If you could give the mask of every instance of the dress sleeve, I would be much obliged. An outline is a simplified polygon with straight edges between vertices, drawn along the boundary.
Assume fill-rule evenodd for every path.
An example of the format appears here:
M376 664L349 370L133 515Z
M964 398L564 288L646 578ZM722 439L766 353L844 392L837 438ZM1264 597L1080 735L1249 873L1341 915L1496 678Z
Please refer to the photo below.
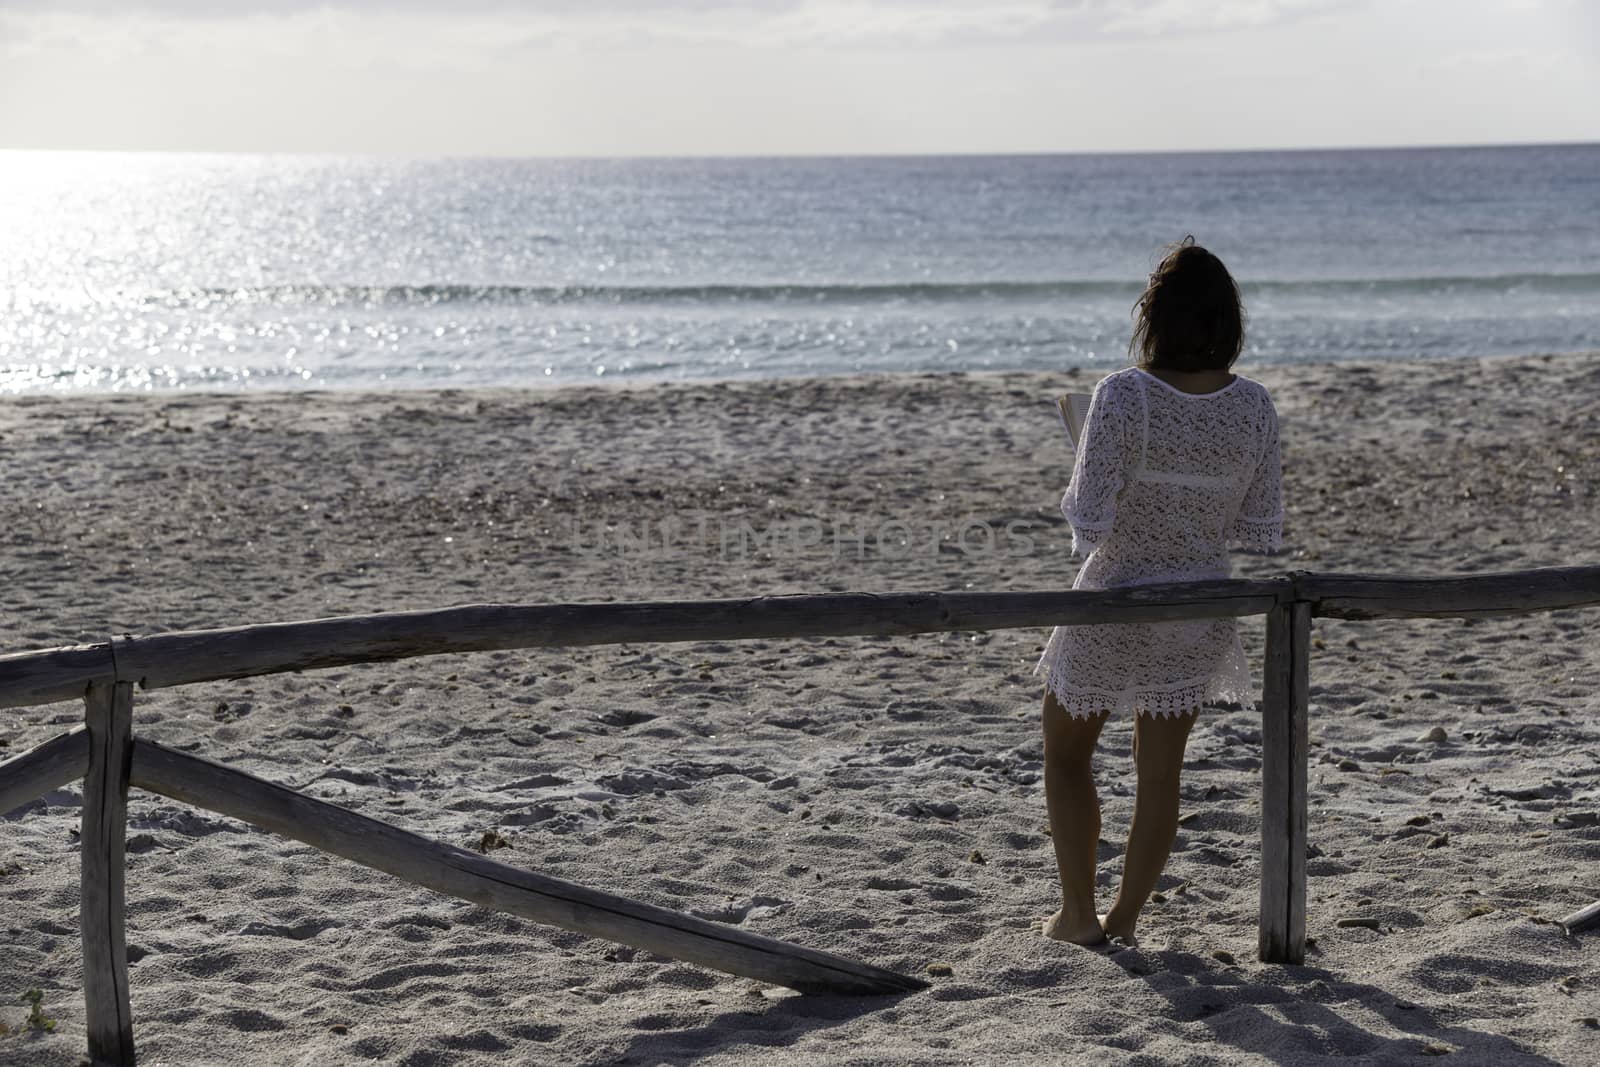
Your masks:
M1281 462L1278 418L1269 398L1266 407L1265 443L1251 481L1245 492L1240 509L1227 534L1228 547L1250 551L1269 552L1281 547L1283 511L1281 493Z
M1130 426L1128 399L1122 390L1108 387L1104 380L1095 388L1077 450L1072 477L1061 504L1061 509L1073 531L1072 552L1085 557L1096 548L1110 532L1114 523L1118 495L1126 480L1136 442Z

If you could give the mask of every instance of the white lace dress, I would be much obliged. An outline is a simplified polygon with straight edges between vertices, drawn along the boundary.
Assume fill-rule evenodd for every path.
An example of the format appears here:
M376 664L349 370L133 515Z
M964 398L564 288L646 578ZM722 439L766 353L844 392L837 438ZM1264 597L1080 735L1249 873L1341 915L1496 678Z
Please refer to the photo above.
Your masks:
M1242 376L1212 394L1188 394L1135 367L1106 376L1096 387L1061 510L1073 528L1073 553L1087 556L1073 588L1091 589L1228 577L1230 547L1267 551L1280 545L1282 524L1278 419L1265 387ZM1065 711L1079 718L1128 708L1139 714L1179 715L1211 702L1251 703L1254 693L1233 618L1187 622L1062 626L1053 630L1037 668Z

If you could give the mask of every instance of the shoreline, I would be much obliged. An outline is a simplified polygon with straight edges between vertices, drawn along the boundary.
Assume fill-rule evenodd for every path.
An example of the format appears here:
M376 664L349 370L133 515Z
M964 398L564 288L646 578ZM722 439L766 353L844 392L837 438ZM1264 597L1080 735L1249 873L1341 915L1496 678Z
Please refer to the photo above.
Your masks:
M200 387L141 390L79 391L71 390L0 393L0 405L51 400L107 401L122 397L168 398L203 397L226 399L305 396L324 397L454 394L524 394L535 396L570 390L625 393L663 389L725 388L737 386L799 384L821 381L894 381L902 379L979 379L1014 376L1080 378L1097 379L1130 365L1126 360L1113 364L1065 365L1058 369L1012 369L861 371L771 376L751 375L628 380L617 377L512 385L458 385L438 384L335 387L236 389ZM1600 355L1600 348L1567 352L1494 354L1473 356L1418 356L1390 359L1359 358L1286 362L1259 366L1241 356L1239 374L1262 381L1299 370L1344 368L1365 373L1393 366L1431 366L1509 361L1588 360Z
M1182 1060L1199 1054L1221 1064L1386 1062L1448 1049L1476 1064L1579 1063L1596 1038L1594 934L1565 938L1549 922L1600 896L1600 783L1593 775L1600 668L1592 611L1477 620L1316 621L1311 676L1311 804L1307 967L1256 963L1259 712L1208 709L1189 744L1178 846L1133 948L1109 956L1043 940L1036 923L1055 908L1032 667L1045 631L609 646L471 654L137 693L136 731L450 844L506 839L493 858L930 979L930 991L884 1002L807 998L454 902L214 815L135 791L130 798L128 921L135 1042L152 1062L246 1062L273 1054L323 1063L744 1063L753 1053L782 1064ZM142 633L476 602L691 599L789 592L1064 588L1075 571L1056 506L1072 459L1049 398L1074 380L1062 373L988 371L519 389L8 398L0 422L15 474L0 511L7 533L0 652ZM1307 570L1444 574L1600 561L1600 412L1573 399L1600 395L1600 352L1585 355L1239 368L1271 388L1285 426L1286 553L1234 559L1244 578ZM0 897L10 917L0 973L0 1020L15 1027L27 1013L7 989L39 987L60 1027L40 1039L0 1035L0 1063L76 1064L84 1050L77 952L77 788L0 819ZM600 528L704 516L771 530L807 523L1023 524L1035 541L1022 555L965 551L940 537L907 552L747 551L687 538L653 559L584 550L561 525L573 516ZM1113 719L1096 762L1104 811L1100 892L1115 883L1131 804L1130 722ZM1 757L45 740L82 716L58 703L0 717ZM1259 684L1260 620L1240 627Z

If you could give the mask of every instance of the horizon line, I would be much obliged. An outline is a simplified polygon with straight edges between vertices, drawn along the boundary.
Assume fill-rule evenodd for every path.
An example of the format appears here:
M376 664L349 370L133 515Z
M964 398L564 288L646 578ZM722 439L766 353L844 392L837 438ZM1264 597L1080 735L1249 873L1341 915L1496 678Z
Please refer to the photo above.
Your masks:
M296 158L333 158L387 160L448 160L584 162L670 161L882 160L948 159L959 158L1044 158L1059 157L1245 155L1429 151L1535 148L1576 148L1600 146L1600 139L1322 145L1270 147L1169 148L1165 149L1047 149L914 151L898 152L785 152L745 153L733 152L612 154L552 153L486 153L272 150L249 149L121 148L0 146L0 154L46 154L204 156L262 156Z

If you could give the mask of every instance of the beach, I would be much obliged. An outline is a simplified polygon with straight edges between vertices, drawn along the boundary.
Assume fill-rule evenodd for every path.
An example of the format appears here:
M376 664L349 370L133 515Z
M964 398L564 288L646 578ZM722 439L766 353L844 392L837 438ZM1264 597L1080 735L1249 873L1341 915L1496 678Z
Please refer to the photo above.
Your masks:
M679 1064L1296 1063L1582 1064L1600 1061L1600 933L1567 936L1553 921L1600 897L1600 613L1591 610L1478 620L1314 622L1311 674L1308 954L1303 968L1257 962L1261 715L1256 707L1206 710L1189 742L1179 839L1134 947L1107 954L1044 940L1038 922L1059 905L1040 776L1038 655L1047 631L616 646L466 654L138 693L134 731L453 845L490 847L494 859L926 978L928 991L892 998L809 997L484 910L137 789L129 796L127 922L135 1040L146 1064ZM139 634L467 604L699 599L802 592L1066 589L1076 570L1058 505L1072 459L1050 398L1091 385L1100 370L875 375L557 388L16 397L0 401L0 431L9 461L0 652ZM1238 367L1271 388L1283 423L1286 547L1278 556L1236 556L1236 573L1457 574L1600 562L1600 354ZM0 817L0 1023L24 1026L23 989L41 988L54 1032L0 1035L0 1064L77 1064L85 1051L78 932L78 787ZM1097 762L1104 816L1099 885L1108 904L1131 811L1130 719L1109 723ZM81 722L79 705L0 711L1 759ZM1262 620L1240 625L1259 682Z

